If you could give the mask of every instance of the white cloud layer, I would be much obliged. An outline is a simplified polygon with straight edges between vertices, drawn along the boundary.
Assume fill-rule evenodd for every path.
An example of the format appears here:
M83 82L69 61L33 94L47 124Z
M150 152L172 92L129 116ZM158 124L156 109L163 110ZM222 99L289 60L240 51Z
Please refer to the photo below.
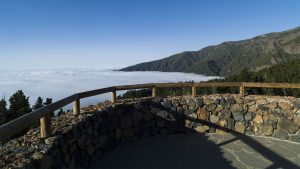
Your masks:
M56 69L54 70L0 70L0 95L8 100L11 95L18 90L23 90L26 95L30 97L30 103L33 104L39 95L44 98L51 97L55 101L75 93L106 87L117 85L136 84L144 83L167 82L190 81L206 81L216 77L182 73L150 72L124 72L107 70L91 69ZM91 103L96 103L110 98L112 94L106 94L104 95L97 96L81 101L84 106Z

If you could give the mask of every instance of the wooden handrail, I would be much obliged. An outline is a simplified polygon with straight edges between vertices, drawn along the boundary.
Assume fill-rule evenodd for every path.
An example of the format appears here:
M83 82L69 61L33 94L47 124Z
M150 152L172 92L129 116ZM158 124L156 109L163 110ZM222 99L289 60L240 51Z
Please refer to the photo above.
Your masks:
M298 83L262 83L248 82L244 82L244 86L250 88L293 88L298 89L300 88L300 84Z
M41 123L41 138L47 138L51 132L51 126L49 127L49 122L51 125L51 118L45 118L50 116L53 112L73 102L73 114L75 115L79 114L80 110L80 99L98 95L111 92L113 97L111 102L116 103L116 92L122 90L143 89L148 88L152 88L152 96L157 98L157 88L190 87L192 88L192 95L194 98L197 94L196 91L197 88L210 87L239 87L241 97L243 97L245 88L293 88L300 89L300 83L268 83L246 82L216 82L208 83L205 82L201 83L156 83L142 84L130 85L116 86L98 89L79 93L69 96L37 110L30 113L24 115L1 126L0 127L0 140L7 138L15 134L26 127L40 119Z

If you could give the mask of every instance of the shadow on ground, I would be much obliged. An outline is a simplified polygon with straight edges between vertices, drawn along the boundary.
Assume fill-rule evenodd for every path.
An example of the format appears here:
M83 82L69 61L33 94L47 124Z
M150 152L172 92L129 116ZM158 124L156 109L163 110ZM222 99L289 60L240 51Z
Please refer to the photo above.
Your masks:
M226 168L228 169L233 168L227 159L223 158L221 149L214 143L207 140L207 136L200 134L176 134L178 135L160 136L143 139L136 142L127 144L119 147L103 155L99 155L97 159L92 166L92 168L127 169L143 168L144 169L156 169L160 168L177 169L190 168L188 169L205 168Z
M156 169L160 168L165 169L179 169L183 168L188 169L211 168L221 169L240 168L279 168L298 169L300 164L300 156L298 155L300 151L300 144L291 143L280 140L275 140L271 138L252 137L248 136L231 134L222 135L218 134L205 134L191 133L189 134L181 134L157 136L150 138L145 138L132 143L127 144L117 147L113 150L103 155L99 153L95 158L91 167L94 168L117 169Z
M119 146L112 150L104 154L100 152L93 157L95 157L90 167L91 168L116 169L189 169L210 168L219 169L242 168L262 168L273 169L277 168L300 169L300 144L296 144L270 138L261 138L244 135L204 120L195 119L186 115L185 118L195 123L204 125L230 133L225 134L223 138L213 137L210 135L195 133L193 129L185 128L184 131L194 132L189 134L162 135L149 138L140 139L135 142ZM176 121L175 125L180 126L181 121ZM174 112L167 110L169 113L177 114Z

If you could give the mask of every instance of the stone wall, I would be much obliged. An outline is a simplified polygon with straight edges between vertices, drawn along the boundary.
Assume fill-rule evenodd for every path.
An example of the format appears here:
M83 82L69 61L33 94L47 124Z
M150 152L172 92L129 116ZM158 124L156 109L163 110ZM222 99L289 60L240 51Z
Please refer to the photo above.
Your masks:
M104 153L121 144L134 141L139 138L149 137L160 134L172 134L183 130L183 116L179 116L175 113L164 110L160 105L159 100L145 99L143 100L112 105L108 104L106 105L90 106L82 110L82 113L78 116L74 116L70 113L61 116L53 119L53 136L46 139L40 139L39 133L38 129L31 130L25 136L12 140L1 148L0 164L0 168L69 168L88 167L95 153Z
M70 113L57 117L52 119L53 125L53 134L50 138L44 139L40 139L38 129L32 129L25 135L19 138L12 140L0 148L1 152L0 161L0 168L67 168L88 167L95 153L104 153L119 145L134 141L140 138L144 138L162 134L168 134L196 132L212 132L223 133L231 130L235 132L251 135L264 136L300 142L300 100L292 97L248 96L242 99L236 95L211 95L193 98L189 97L150 98L131 101L125 101L114 105L107 103L96 105L92 105L82 110L80 116L74 116Z
M246 96L245 98L241 98L237 95L209 95L211 96L206 96L194 98L186 97L175 97L164 99L163 104L173 110L184 113L187 117L192 117L185 120L185 128L191 128L198 132L204 133L205 132L221 132L228 131L227 129L248 135L263 136L272 137L285 140L289 140L295 142L300 142L300 133L299 129L300 125L300 99L291 97L261 96ZM198 120L192 120L196 118Z

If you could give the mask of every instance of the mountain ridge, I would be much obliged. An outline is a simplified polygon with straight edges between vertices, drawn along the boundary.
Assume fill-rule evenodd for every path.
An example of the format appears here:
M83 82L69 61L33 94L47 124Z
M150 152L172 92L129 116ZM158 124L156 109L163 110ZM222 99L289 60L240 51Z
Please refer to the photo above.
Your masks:
M299 27L285 31L268 33L248 39L236 41L228 41L215 45L208 46L196 51L187 51L172 55L166 58L138 64L121 69L121 71L152 71L175 72L195 73L200 74L209 75L224 76L235 75L245 69L252 71L258 71L264 68L273 66L285 60L300 57L300 27Z

